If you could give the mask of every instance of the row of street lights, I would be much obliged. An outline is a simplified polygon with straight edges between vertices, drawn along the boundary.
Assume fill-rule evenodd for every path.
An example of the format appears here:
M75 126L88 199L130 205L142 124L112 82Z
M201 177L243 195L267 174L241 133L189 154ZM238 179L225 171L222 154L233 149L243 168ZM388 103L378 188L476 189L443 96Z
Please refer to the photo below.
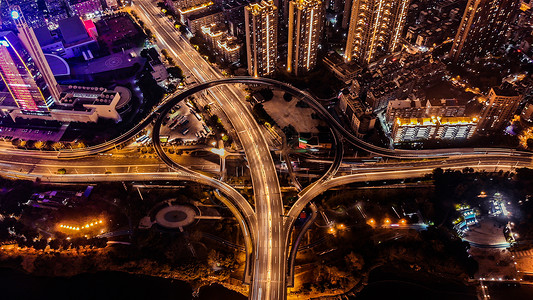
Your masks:
M383 221L382 227L383 226L402 226L407 225L407 221L404 219L400 219L397 224L392 224L390 218L385 218ZM373 227L380 225L372 218L370 218L366 223Z

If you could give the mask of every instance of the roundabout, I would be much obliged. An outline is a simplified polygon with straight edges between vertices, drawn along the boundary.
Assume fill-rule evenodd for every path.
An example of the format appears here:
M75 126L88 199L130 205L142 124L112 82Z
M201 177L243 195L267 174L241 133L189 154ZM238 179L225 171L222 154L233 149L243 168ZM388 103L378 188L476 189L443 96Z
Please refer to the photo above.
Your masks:
M177 205L173 205L167 206L161 209L155 214L155 218L156 224L169 229L176 229L187 226L194 222L196 214L193 208L183 205Z

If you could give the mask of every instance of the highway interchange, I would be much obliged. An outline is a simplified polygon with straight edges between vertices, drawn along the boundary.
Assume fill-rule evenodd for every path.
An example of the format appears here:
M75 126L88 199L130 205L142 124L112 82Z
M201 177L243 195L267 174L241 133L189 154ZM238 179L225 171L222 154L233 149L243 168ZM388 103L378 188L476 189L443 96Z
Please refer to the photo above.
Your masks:
M168 49L185 74L200 83L183 92L178 92L165 98L145 119L123 135L103 144L79 150L45 151L25 151L14 149L0 149L0 165L5 175L15 178L39 178L45 182L156 181L185 180L207 185L221 192L220 198L232 211L238 219L246 239L247 263L244 281L251 284L249 299L286 299L287 283L292 283L287 267L291 244L289 240L294 222L301 211L314 198L330 188L355 182L420 177L437 167L456 168L472 167L481 170L512 169L522 167L531 167L531 154L508 149L449 149L416 151L383 149L364 142L350 133L329 114L326 109L308 94L289 85L269 79L245 77L223 78L190 44L160 13L154 2L147 0L137 0L134 6L155 34L160 48ZM337 141L336 154L330 169L316 182L302 190L295 205L286 211L283 204L276 168L267 142L260 127L253 117L242 90L231 83L265 84L289 92L310 104L331 126ZM232 126L244 150L250 170L254 195L253 206L231 186L221 181L199 173L190 168L195 162L170 158L161 147L159 140L159 132L161 121L169 110L182 99L207 89L211 92L207 97L212 97L214 109L223 113L225 118ZM363 150L384 157L410 159L406 162L396 162L355 169L348 175L334 177L342 166L343 151L342 138ZM106 155L118 145L130 142L134 136L154 122L153 139L156 152L164 164L153 158L140 161L131 158ZM60 175L53 172L67 159L78 172ZM433 160L417 161L421 158L433 158ZM197 162L200 166L206 162Z

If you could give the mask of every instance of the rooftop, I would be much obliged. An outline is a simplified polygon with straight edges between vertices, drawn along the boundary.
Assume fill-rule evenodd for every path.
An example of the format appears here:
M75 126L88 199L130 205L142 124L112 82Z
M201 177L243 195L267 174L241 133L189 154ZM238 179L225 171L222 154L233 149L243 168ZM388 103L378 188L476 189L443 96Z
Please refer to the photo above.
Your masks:
M61 20L58 22L61 33L64 41L68 44L72 44L81 41L85 40L89 40L90 38L82 21L77 15L72 17Z
M34 31L35 34L41 47L44 46L49 45L55 42L55 40L48 28L45 26L43 27L35 28Z
M217 13L221 13L223 11L222 10L219 6L215 5L211 5L213 6L209 6L202 10L190 13L189 17L188 15L187 18L189 20L193 20L200 19L206 16L212 15Z
M264 0L262 1L257 3L253 3L247 6L246 9L250 11L253 15L257 15L261 13L263 11L268 9L268 10L272 9L271 10L277 9L272 0Z
M67 62L62 58L56 55L50 54L44 54L45 57L49 65L54 76L65 76L70 75L70 68Z
M74 105L79 104L102 105L110 105L113 101L117 93L116 91L110 91L102 87L94 87L82 86L70 85L68 86L62 86L61 101L60 99L61 104L70 104Z
M519 96L519 94L516 90L509 86L505 85L506 86L497 87L493 87L494 93L499 96L509 96L507 97Z

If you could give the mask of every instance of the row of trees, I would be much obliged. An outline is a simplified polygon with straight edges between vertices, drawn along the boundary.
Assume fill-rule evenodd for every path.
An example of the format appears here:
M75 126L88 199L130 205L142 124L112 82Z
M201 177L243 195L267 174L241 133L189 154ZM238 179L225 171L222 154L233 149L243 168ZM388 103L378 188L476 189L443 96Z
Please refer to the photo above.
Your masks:
M56 142L52 141L46 141L38 140L40 141L30 140L25 140L16 138L11 141L12 145L18 148L24 149L37 150L50 150L73 149L79 149L87 147L83 141L69 142L60 141Z
M53 239L49 241L43 238L35 241L31 241L27 240L19 239L16 240L19 247L29 247L33 248L37 250L45 250L48 246L52 250L58 250L77 249L85 247L94 248L105 248L107 245L107 239L95 237L91 238L81 237L77 237L72 239L58 238Z

